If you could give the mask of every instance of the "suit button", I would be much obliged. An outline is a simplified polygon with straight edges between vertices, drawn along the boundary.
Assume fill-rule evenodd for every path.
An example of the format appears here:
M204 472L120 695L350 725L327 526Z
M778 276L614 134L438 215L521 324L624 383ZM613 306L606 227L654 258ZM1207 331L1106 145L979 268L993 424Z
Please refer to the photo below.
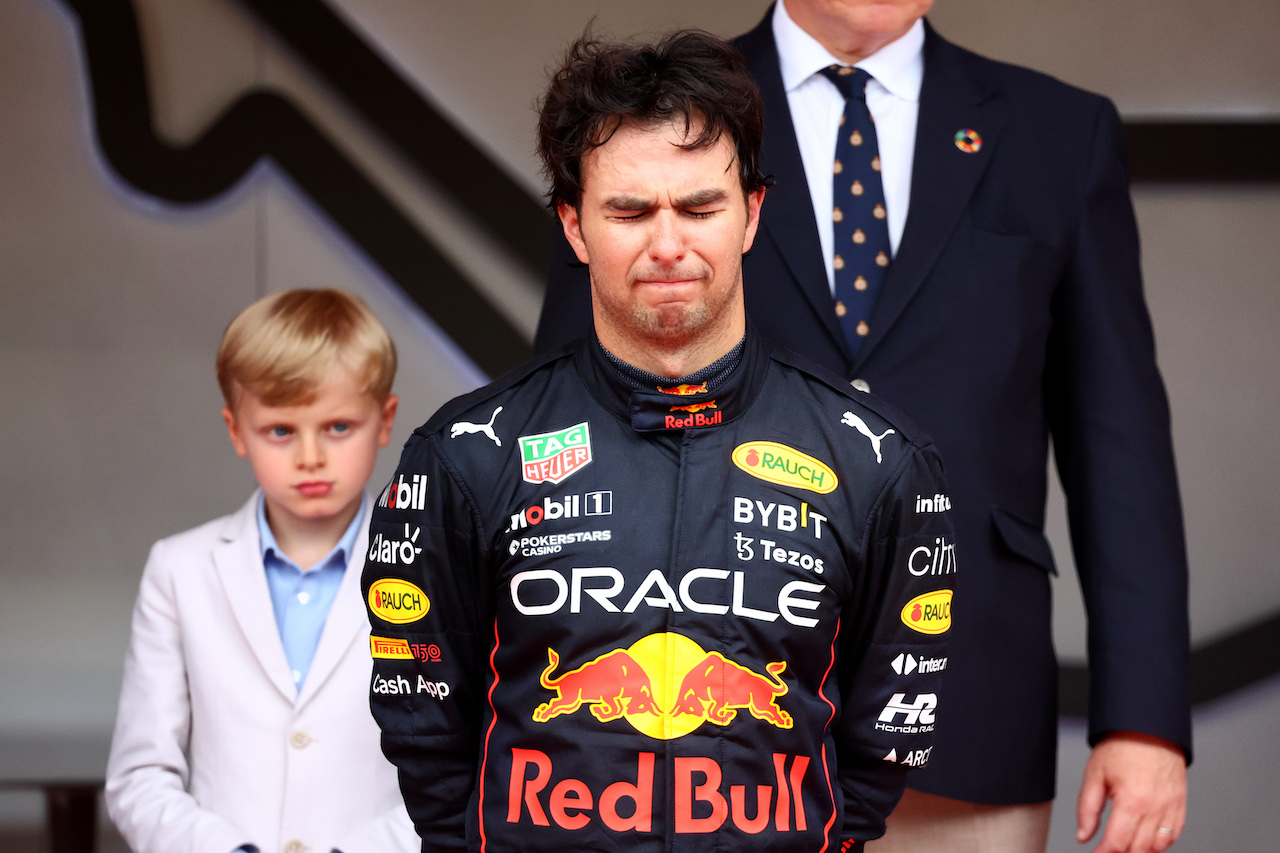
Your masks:
M870 393L870 385L864 380L860 378L857 378L851 381L852 387L856 390L865 393Z
M290 738L290 743L294 748L301 749L305 748L312 743L312 738L306 732L300 731L295 731Z
M303 852L311 849L298 839L293 839L286 844L284 848L284 853L305 853Z

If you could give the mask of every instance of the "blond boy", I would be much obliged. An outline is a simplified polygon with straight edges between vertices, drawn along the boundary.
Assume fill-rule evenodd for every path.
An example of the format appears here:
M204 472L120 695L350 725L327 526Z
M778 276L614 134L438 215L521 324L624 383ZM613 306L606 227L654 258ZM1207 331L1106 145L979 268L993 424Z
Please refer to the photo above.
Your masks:
M260 488L238 512L155 543L144 571L136 606L106 784L108 812L133 850L142 853L261 851L265 853L379 853L420 848L400 798L394 770L382 757L366 697L372 667L359 585L370 502L364 490L379 450L390 439L398 398L390 390L396 367L395 345L363 302L335 290L294 290L266 297L246 309L226 330L217 355L217 375L226 403L221 411L235 452L249 460Z

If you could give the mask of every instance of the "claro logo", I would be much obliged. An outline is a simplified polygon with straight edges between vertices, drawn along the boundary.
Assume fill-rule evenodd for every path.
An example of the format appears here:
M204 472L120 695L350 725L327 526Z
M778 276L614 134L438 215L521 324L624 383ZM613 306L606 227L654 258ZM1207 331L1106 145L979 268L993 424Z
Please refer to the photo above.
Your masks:
M431 604L423 591L411 582L394 578L383 578L372 583L368 595L368 605L371 612L386 622L401 624L418 621L426 615Z
M934 591L917 596L909 601L901 611L901 620L908 627L917 632L932 635L945 633L952 626L951 607L953 591L948 589Z
M822 462L788 446L769 441L752 441L737 446L730 457L737 467L754 477L780 485L808 490L823 494L831 493L839 484L835 472Z

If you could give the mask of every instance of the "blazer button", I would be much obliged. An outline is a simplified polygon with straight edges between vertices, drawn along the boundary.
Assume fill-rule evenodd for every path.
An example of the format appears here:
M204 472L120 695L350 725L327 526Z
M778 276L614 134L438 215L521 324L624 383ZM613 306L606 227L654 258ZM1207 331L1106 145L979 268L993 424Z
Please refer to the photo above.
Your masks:
M870 385L864 380L860 378L857 378L851 381L852 387L856 390L865 393L870 393Z
M298 839L293 839L286 844L284 848L284 853L305 853L303 852L311 849Z
M305 748L312 743L312 738L306 732L300 731L295 731L290 738L290 743L294 748L301 749Z

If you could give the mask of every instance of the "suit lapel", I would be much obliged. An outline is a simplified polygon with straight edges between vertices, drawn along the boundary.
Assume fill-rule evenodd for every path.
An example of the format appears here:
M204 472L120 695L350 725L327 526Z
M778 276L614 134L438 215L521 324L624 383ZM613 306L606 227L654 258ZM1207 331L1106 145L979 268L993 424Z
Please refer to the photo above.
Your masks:
M937 260L996 151L999 137L1005 122L1004 103L991 87L973 76L962 51L938 36L926 22L925 69L920 99L908 217L903 236L873 316L872 330L859 353L858 364L863 365L907 307ZM954 140L958 130L976 130L982 137L981 150L971 153L962 152Z
M276 623L262 560L256 526L256 509L258 496L256 492L242 510L231 518L222 533L222 541L213 554L216 571L237 623L260 665L271 681L291 704L297 696Z
M778 186L767 194L758 237L772 241L808 304L829 336L847 356L847 346L835 315L807 181L791 117L772 31L772 5L757 28L736 40L746 59L749 72L759 87L764 105L764 136L761 166L763 172L775 178ZM774 287L772 282L755 282L756 287Z
M360 532L348 557L343 578L326 620L318 645L298 700L299 709L305 705L332 675L354 642L368 634L369 624L361 596L361 577L367 548L369 513L367 509L360 519ZM366 507L371 507L373 502L366 500ZM362 653L367 656L369 652L366 648Z

